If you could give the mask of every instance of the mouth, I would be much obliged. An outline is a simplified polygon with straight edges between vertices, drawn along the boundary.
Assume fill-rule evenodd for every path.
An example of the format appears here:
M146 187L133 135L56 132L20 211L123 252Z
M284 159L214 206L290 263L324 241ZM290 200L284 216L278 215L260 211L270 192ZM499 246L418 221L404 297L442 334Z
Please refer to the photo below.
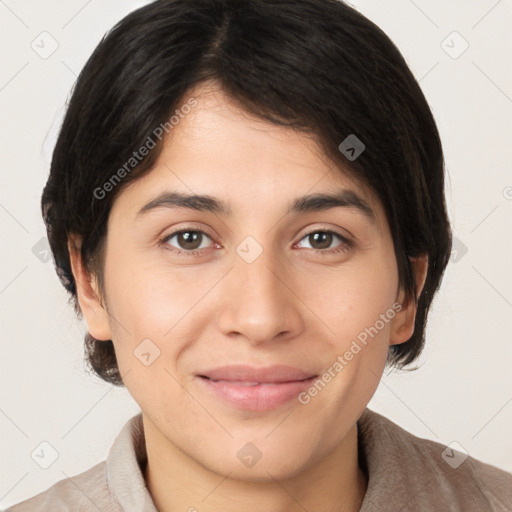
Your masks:
M237 381L220 379L216 380L203 376L199 376L200 383L203 387L210 395L219 400L225 405L233 406L237 409L249 411L267 411L285 406L293 401L298 401L299 395L307 389L315 380L316 376L296 381L276 382L259 382Z
M264 386L275 385L280 385L294 382L298 382L309 381L315 378L317 376L313 376L308 378L298 380L284 381L266 382L254 381L252 382L248 381L244 381L224 379L212 379L208 377L203 375L199 375L200 378L206 379L215 383L219 382L223 382L228 383L232 385L243 386L256 386L260 385Z
M217 381L221 381L240 382L252 384L277 384L287 382L292 382L304 380L316 376L316 374L300 368L283 365L276 365L258 368L242 364L236 364L219 367L204 371L198 376Z

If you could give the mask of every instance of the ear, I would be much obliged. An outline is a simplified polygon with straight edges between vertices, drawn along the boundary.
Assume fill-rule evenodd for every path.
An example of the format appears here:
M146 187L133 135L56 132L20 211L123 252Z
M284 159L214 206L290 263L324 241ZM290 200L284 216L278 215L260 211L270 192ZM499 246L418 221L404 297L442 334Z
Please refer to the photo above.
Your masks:
M403 343L409 340L414 333L415 319L417 310L417 306L412 297L405 298L405 292L401 290L397 301L403 306L401 310L397 312L391 323L390 345L395 345ZM428 267L428 255L426 254L416 257L410 257L410 259L416 284L417 294L417 300L420 296L426 279Z
M70 261L73 274L75 280L78 299L81 310L87 323L89 334L98 340L111 340L112 337L108 312L104 306L96 279L88 273L83 264L80 250L81 242L77 236L70 235L68 239L68 248L70 256Z

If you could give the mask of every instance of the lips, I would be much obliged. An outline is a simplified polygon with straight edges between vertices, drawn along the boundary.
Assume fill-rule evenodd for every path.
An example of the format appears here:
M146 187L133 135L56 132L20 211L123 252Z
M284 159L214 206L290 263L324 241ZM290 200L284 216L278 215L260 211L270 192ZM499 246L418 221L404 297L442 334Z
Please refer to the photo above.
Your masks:
M282 365L278 365L264 368L255 368L248 365L231 365L208 370L197 375L200 389L224 403L236 408L248 411L260 412L272 410L291 403L316 379L317 375L302 369Z
M313 372L309 372L299 368L282 365L276 365L268 367L257 368L247 365L229 365L220 367L203 372L198 376L207 378L214 381L227 381L233 384L247 385L270 384L274 384L306 380L316 376Z

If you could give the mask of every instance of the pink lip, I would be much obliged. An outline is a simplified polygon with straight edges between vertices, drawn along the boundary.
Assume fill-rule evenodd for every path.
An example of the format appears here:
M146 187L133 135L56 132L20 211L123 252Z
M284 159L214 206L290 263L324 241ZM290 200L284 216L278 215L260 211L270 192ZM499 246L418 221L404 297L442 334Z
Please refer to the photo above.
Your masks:
M200 374L200 376L205 376L213 380L220 380L239 381L269 383L284 382L304 380L313 376L314 374L298 368L282 365L276 365L267 367L257 368L247 365L237 364L239 365L229 365L205 371Z
M280 365L263 368L256 368L246 365L230 365L206 371L198 375L200 383L210 392L238 408L246 410L259 411L274 409L297 397L303 391L309 387L316 376L301 369Z

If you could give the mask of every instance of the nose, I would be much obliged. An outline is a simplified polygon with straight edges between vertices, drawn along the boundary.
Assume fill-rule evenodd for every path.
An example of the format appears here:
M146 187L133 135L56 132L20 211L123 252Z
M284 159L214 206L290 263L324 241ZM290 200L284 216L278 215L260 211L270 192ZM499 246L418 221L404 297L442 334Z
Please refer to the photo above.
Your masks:
M284 262L280 264L270 250L264 250L255 260L249 263L237 254L234 259L234 267L224 281L223 298L221 305L222 309L218 318L219 328L223 334L231 336L237 335L244 338L252 344L262 344L275 341L277 337L282 340L296 336L305 326L299 309L300 301L293 292L293 281L290 270L286 270Z

